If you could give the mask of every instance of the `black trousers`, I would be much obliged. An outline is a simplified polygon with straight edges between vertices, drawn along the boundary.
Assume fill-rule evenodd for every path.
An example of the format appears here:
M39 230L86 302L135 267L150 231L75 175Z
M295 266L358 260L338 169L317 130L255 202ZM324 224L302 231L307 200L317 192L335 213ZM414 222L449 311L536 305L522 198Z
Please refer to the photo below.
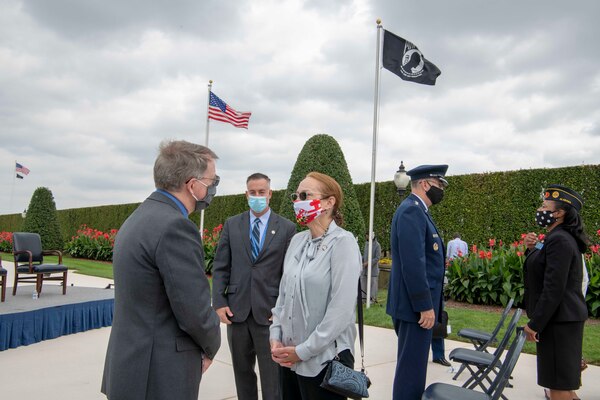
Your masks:
M257 376L255 370L257 360L260 373L262 400L280 400L279 385L279 366L271 358L269 339L269 326L257 324L251 312L246 321L227 325L227 335L232 358L237 395L239 400L258 400Z
M299 375L290 369L285 367L281 367L281 386L282 400L344 400L348 398L334 393L320 387L322 381L326 372L326 365L321 372L316 377L307 377ZM351 352L347 349L339 353L340 362L352 369L354 366L354 358Z

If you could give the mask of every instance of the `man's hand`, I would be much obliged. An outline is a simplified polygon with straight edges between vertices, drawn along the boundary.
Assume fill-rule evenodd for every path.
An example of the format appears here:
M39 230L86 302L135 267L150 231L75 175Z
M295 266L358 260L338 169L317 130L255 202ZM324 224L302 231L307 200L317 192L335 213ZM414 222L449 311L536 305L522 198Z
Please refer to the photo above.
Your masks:
M435 324L435 313L433 309L428 310L420 312L421 317L419 321L418 322L420 326L424 329L432 329Z
M209 359L205 354L202 354L202 374L204 374L208 369L212 363L213 360Z
M231 322L228 317L232 317L234 315L233 314L228 306L216 309L216 312L219 317L221 322L227 324L227 325L231 324Z
M530 250L532 250L535 246L538 240L538 237L536 233L530 232L528 233L527 233L524 239L524 243L526 247Z
M527 325L525 325L524 328L525 334L526 332L526 337L527 341L539 342L539 337L538 333L534 331Z

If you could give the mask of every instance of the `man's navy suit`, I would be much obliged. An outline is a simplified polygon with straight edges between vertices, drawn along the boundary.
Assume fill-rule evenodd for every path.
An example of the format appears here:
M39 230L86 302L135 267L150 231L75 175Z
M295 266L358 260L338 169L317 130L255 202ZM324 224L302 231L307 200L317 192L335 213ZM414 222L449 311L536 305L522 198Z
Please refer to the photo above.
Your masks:
M432 329L424 329L419 326L420 312L434 309L437 321L442 311L442 293L445 255L443 241L423 202L416 195L411 194L399 206L394 216L391 229L392 268L388 291L387 313L392 317L398 338L398 357L393 390L393 400L416 400L420 399L425 387L428 357L432 334Z
M232 324L227 326L228 340L232 356L238 399L258 399L257 378L255 372L255 360L258 360L261 381L262 399L279 399L279 367L271 358L269 338L269 327L271 323L271 310L275 305L279 292L279 285L282 275L284 258L291 239L297 230L295 224L271 211L264 235L264 241L256 259L252 259L250 232L250 225L256 218L249 210L227 219L223 228L213 264L213 307L217 309L228 306L233 314L231 318Z

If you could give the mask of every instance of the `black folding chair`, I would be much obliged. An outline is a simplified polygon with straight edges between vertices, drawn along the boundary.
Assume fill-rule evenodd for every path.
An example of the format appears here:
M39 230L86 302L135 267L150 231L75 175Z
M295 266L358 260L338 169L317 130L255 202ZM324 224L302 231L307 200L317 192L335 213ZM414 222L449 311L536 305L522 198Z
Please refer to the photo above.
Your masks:
M505 398L502 393L508 384L509 379L515 367L525 342L525 334L522 328L517 328L517 334L508 351L504 362L495 378L491 384L483 393L471 389L444 383L435 383L428 386L420 400L454 400L458 399L465 400L497 400L502 397Z
M515 330L522 313L522 309L517 309L513 315L503 337L495 351L491 354L487 352L463 348L454 349L449 356L453 361L460 362L471 372L471 376L462 386L466 388L472 389L479 385L485 391L484 379L491 385L492 381L489 377L490 374L500 369L502 365L501 358ZM458 373L452 378L456 380Z
M497 336L505 321L511 309L514 302L512 297L507 304L496 326L492 332L487 332L470 328L464 328L458 331L457 335L470 340L474 346L475 350L487 352L487 347L497 342ZM465 367L462 364L454 378L455 379L464 371Z
M470 340L473 344L476 350L485 350L489 345L497 341L496 336L497 338L498 333L502 327L511 309L515 299L510 299L501 316L495 328L491 333L469 328L464 328L460 330L457 334L458 336L463 337Z

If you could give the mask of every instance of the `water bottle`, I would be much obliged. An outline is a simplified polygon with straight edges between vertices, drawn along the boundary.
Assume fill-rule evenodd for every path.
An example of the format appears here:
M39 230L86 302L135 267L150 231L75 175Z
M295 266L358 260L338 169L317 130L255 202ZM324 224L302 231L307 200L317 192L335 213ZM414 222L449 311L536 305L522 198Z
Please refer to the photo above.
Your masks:
M32 299L37 300L38 298L38 294L37 290L34 290L33 294L32 295Z

